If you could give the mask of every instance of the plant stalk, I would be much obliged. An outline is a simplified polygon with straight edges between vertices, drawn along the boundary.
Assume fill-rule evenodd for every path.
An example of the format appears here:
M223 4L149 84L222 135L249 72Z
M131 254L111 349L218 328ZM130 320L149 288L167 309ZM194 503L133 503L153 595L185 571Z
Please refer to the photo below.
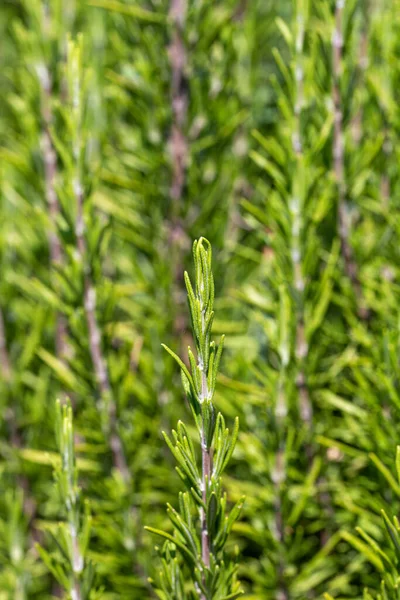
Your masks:
M188 97L187 96L187 85L185 71L187 59L183 36L187 8L186 0L171 0L169 15L172 22L173 28L172 42L169 48L169 55L172 73L171 94L173 121L169 143L172 157L173 175L171 189L171 195L173 203L173 211L175 217L179 212L179 205L182 197L185 178L185 172L187 163L188 147L187 140L184 131L184 127L187 116Z
M212 460L211 451L208 447L204 435L204 430L203 433L201 442L202 450L202 491L203 501L206 505L207 497L207 486L210 479L212 466ZM210 566L210 544L208 531L206 510L202 509L201 520L201 530L202 552L202 559L204 564L208 569Z
M185 128L187 119L188 99L186 72L187 57L184 39L184 32L187 8L187 0L171 0L169 14L172 26L172 36L168 51L171 70L171 101L172 123L168 144L172 166L172 179L170 188L171 204L170 222L168 224L168 244L170 248L172 258L171 262L173 274L173 290L172 294L173 304L170 311L174 314L173 323L173 329L176 336L180 338L184 337L187 328L187 324L184 311L179 309L184 305L184 298L181 293L182 285L182 257L188 244L188 239L181 218L181 207L184 190L189 151Z
M116 407L109 379L106 363L101 347L101 334L96 315L96 291L93 284L87 262L87 251L83 213L83 189L79 176L75 182L75 194L77 206L76 228L77 246L84 272L84 306L89 336L89 348L99 390L102 405L101 409L106 411L107 423L107 429L110 435L110 444L114 465L121 474L125 482L129 483L131 479L130 472L127 465L121 439L118 433Z
M9 382L11 375L11 364L7 348L4 318L2 310L0 308L0 361L1 375L4 381Z
M209 484L212 470L212 453L207 441L203 423L201 434L202 468L202 497L204 505L207 507L207 488ZM206 508L201 508L201 547L202 561L205 568L209 569L210 565L210 542L207 521L207 515ZM202 402L207 401L209 394L207 378L204 368L204 359L200 355L199 360L202 371L202 387L201 392ZM204 316L205 308L202 311L202 332L205 333L205 321ZM205 594L202 593L201 600L208 600ZM203 575L203 581L205 584L205 578Z
M306 378L305 365L308 354L308 345L305 334L304 311L304 295L305 283L302 271L302 259L301 236L302 232L301 211L301 199L293 195L291 202L292 224L292 246L291 251L294 270L294 285L297 297L296 333L295 340L295 353L298 365L298 372L296 380L296 385L299 393L301 418L309 429L312 419L312 410ZM303 146L301 130L301 116L304 104L304 73L303 62L305 27L305 16L302 11L302 3L297 0L296 29L295 84L296 89L295 110L295 130L293 136L293 149L296 159L296 166L297 174L303 167L301 163L303 153Z
M279 377L277 395L278 395L275 413L276 423L277 423L278 449L276 457L275 467L272 475L275 491L275 500L274 505L276 537L279 545L278 550L278 566L277 570L278 580L278 600L289 600L289 595L285 579L284 570L284 558L281 551L285 541L285 534L282 499L282 487L286 479L285 462L285 436L283 431L284 421L287 415L287 411L286 400L284 392L284 383L285 371L282 370Z
M51 103L52 91L52 77L49 69L46 64L42 64L38 70L38 78L41 91L41 104L42 134L41 143L44 171L45 196L48 207L51 225L48 235L51 265L54 270L60 267L64 261L63 251L61 241L57 232L59 218L61 209L56 189L57 163L57 158L51 136L51 128L53 120L53 116ZM64 361L67 351L67 323L65 317L58 312L56 315L56 329L55 338L56 354L59 359ZM44 22L43 29L45 38L47 36L50 26L50 16L46 10L44 16Z

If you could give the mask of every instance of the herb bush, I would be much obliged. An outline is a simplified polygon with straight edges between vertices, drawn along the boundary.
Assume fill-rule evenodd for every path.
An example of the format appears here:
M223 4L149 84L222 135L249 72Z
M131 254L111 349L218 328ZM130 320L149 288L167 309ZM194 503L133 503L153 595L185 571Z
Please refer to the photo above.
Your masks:
M201 0L6 0L0 4L0 512L0 600L186 598L222 600L242 595L246 599L397 598L400 552L398 515L400 503L398 444L400 439L399 326L399 163L400 5L398 0ZM223 356L211 340L226 334ZM194 240L194 276L189 280Z

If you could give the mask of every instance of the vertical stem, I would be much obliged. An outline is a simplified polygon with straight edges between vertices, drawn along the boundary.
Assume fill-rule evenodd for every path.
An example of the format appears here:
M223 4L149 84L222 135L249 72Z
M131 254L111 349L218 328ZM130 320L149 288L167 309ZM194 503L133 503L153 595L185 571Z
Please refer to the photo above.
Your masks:
M75 579L74 578L73 587L71 590L71 600L81 600L82 597L81 594L79 582Z
M50 253L51 265L54 269L58 269L63 262L63 252L61 242L57 232L59 216L61 212L60 205L56 190L57 158L50 133L53 117L51 104L52 88L52 77L49 69L46 64L42 64L38 70L38 78L41 90L41 107L42 129L42 138L41 142L44 167L45 185L45 196L49 211L51 226L48 236ZM57 357L63 360L65 357L67 349L67 325L65 317L61 314L57 312L56 319L56 334L55 338L56 352ZM48 7L45 7L43 17L43 34L44 38L48 38L51 24L51 17L48 11Z
M83 188L79 176L79 170L75 183L75 195L77 206L76 231L78 253L79 253L84 273L84 306L89 336L89 349L99 389L102 404L101 409L106 411L107 425L110 435L110 445L113 457L114 465L120 472L127 484L130 480L130 473L126 462L121 439L118 433L116 407L110 383L106 364L101 347L101 334L96 315L96 291L93 285L87 260L87 251L83 213Z
M305 334L304 311L304 295L305 283L302 271L302 259L301 236L302 232L301 211L301 200L297 189L293 189L293 194L290 207L292 219L292 245L291 252L294 271L294 285L296 292L298 305L296 323L295 353L298 365L298 372L296 380L300 401L300 412L304 423L310 428L312 417L312 409L305 374L305 364L308 354L308 345ZM301 130L301 115L304 103L304 72L303 63L305 24L305 17L301 0L297 0L296 7L295 79L296 96L295 101L295 128L293 133L292 146L296 161L296 168L295 177L301 177L301 170L305 168L302 163L303 155L303 146Z
M341 74L341 67L343 47L342 23L343 19L344 0L336 0L335 11L335 26L333 40L333 94L334 116L334 168L337 182L339 197L339 206L338 204L340 233L343 251L347 268L352 267L349 265L348 233L345 200L344 157L343 126L342 100L340 88Z
M172 201L171 220L169 227L169 244L171 248L174 287L172 296L175 309L174 328L175 333L181 338L186 329L186 320L183 312L179 308L185 300L181 292L182 274L183 270L181 262L182 248L186 245L187 239L185 229L180 220L182 198L184 190L189 149L185 131L188 106L187 80L185 71L187 62L187 58L184 40L184 31L187 7L187 0L171 0L169 15L172 25L172 39L168 51L171 68L171 96L172 124L169 142L169 146L172 162L172 179L170 191Z
M81 576L85 566L85 561L80 548L78 539L80 523L80 489L78 485L78 479L76 467L76 461L74 445L74 433L72 417L72 410L70 406L64 404L61 415L59 449L61 457L61 476L59 480L63 482L61 488L66 512L69 532L69 539L70 569L68 591L72 600L82 600Z
M359 79L358 84L359 89L365 88L365 76L368 65L368 44L370 13L372 9L370 0L364 0L363 19L360 38L358 64ZM354 143L357 144L361 141L363 133L362 124L363 126L363 106L361 105L352 119L350 126Z
M286 479L285 466L285 441L284 422L287 415L287 409L284 391L285 368L282 368L279 377L277 395L277 401L275 413L276 424L276 429L278 437L278 448L274 470L272 474L272 479L275 489L275 523L276 537L279 545L278 550L278 567L277 571L278 587L277 600L289 600L289 594L285 580L284 569L284 559L283 554L285 539L284 519L283 515L282 494L282 487Z
M84 192L82 176L83 163L82 134L82 107L81 88L82 84L80 71L82 58L79 46L76 55L71 48L70 87L72 116L75 120L72 132L73 143L72 152L74 163L73 189L76 205L76 213L75 232L77 243L77 249L83 273L83 301L88 331L89 349L100 396L100 409L106 434L110 436L110 446L114 465L121 474L125 482L129 483L131 479L118 430L116 404L113 395L105 359L102 352L101 343L101 333L96 314L96 291L92 280L85 234L84 209Z
M55 182L57 170L57 159L51 138L50 129L52 123L51 100L51 76L47 67L43 66L41 70L39 79L42 92L42 119L43 123L42 140L42 152L44 165L45 179L45 194L51 222L51 228L48 235L50 252L51 264L53 268L58 269L63 262L63 254L61 242L57 233L58 221L60 213L60 206L55 187ZM67 345L66 341L67 337L67 324L64 316L58 313L56 316L56 356L62 360L66 353Z
M8 353L6 340L5 327L4 319L2 310L0 308L0 362L1 376L4 381L9 381L11 374L11 364Z
M302 4L301 0L297 0L296 5L296 31L295 54L295 105L294 109L295 115L295 127L292 144L296 157L300 157L303 151L303 147L301 135L301 114L304 103L304 73L303 62L305 17L302 11Z
M79 548L77 537L77 530L75 524L71 522L70 527L70 532L72 540L73 548L72 580L71 595L71 600L82 600L81 587L79 579L79 575L82 571L84 566L84 561Z
M171 195L173 202L173 209L175 217L179 211L179 204L182 197L185 178L185 173L188 149L186 137L184 131L184 126L186 121L188 101L186 88L187 84L185 75L186 59L186 52L183 39L183 33L187 9L186 0L171 0L170 11L170 16L173 26L173 31L172 42L169 48L169 55L172 72L172 82L171 86L173 123L169 142L173 166L173 176L171 188Z
M201 435L202 467L202 500L207 507L207 487L209 484L212 468L212 453L207 441L203 423ZM210 568L210 542L207 521L207 514L206 509L202 508L200 516L201 522L201 548L202 562L206 568ZM202 373L202 377L201 402L207 401L209 394L208 385L203 356L199 353L199 366ZM205 310L203 307L202 312L202 332L205 333L205 320L204 316ZM201 594L201 600L208 600L207 595ZM202 581L205 582L204 576Z
M396 46L397 39L396 30L396 19L399 7L398 2L394 2L386 3L385 1L377 3L371 0L371 9L377 12L385 25L385 35L382 41L382 58L384 73L384 78L391 96L396 97L393 88L393 83L390 70L392 62L393 52ZM386 106L382 105L381 110L383 114L384 123L383 128L384 140L383 145L384 167L382 176L380 189L383 205L385 210L389 210L389 205L391 193L390 171L391 159L393 155L393 145L390 127L391 118Z
M204 431L203 431L201 440L202 454L202 480L203 502L207 503L207 485L210 479L211 474L212 462L211 451L208 447L204 435ZM207 518L206 511L202 508L201 523L202 558L204 564L208 569L210 566L210 544L207 523Z
M388 172L388 166L390 163L390 159L392 151L392 145L389 136L387 127L385 127L384 134L383 151L385 160L384 161L385 165L383 174L382 175L381 184L380 188L382 200L385 209L388 209L391 191L390 180Z

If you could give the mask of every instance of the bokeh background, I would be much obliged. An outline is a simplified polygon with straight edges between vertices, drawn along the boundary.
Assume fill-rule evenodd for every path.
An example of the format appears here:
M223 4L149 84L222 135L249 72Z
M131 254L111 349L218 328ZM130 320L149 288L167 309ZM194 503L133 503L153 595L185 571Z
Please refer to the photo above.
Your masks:
M147 580L158 569L155 542L143 525L167 528L165 502L176 505L180 482L160 431L170 431L180 418L190 421L176 366L161 347L162 341L184 356L191 337L182 271L190 269L192 240L204 234L213 244L216 291L215 337L227 335L216 400L230 425L237 414L241 424L238 446L224 481L230 503L246 493L246 504L229 544L237 552L246 600L319 598L325 591L337 598L361 598L365 587L379 589L383 562L356 531L357 526L386 549L379 509L397 514L400 494L394 468L400 421L399 347L400 253L399 151L400 13L398 0L75 0L2 0L0 16L0 600L62 598L59 587L36 551L37 541L57 558L57 546L50 533L64 514L51 474L56 451L55 400L68 398L73 405L80 484L93 516L89 552L104 600L154 597ZM114 406L113 431L122 446L129 478L115 459L112 440L103 434L104 398ZM82 46L81 58L72 56L70 39Z

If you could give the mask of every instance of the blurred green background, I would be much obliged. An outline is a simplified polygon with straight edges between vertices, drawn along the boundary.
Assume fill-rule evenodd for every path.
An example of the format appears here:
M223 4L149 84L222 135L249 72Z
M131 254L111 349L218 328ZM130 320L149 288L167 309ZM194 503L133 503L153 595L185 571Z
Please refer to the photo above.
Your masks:
M158 567L154 541L143 526L166 527L165 502L175 505L180 484L160 430L170 431L181 417L191 422L175 363L161 348L162 341L184 356L191 337L182 271L191 268L191 241L204 234L213 244L216 291L215 337L227 336L216 401L230 425L238 413L242 425L238 445L225 481L229 503L246 494L245 508L229 544L239 552L240 575L247 600L319 598L325 591L337 598L362 598L364 587L379 590L381 564L354 529L359 526L384 548L381 507L391 516L399 512L400 488L393 474L400 422L399 349L400 249L399 153L400 13L398 0L120 0L1 0L0 15L0 600L49 599L63 596L34 546L37 541L57 558L57 547L50 533L64 514L52 479L56 398L70 398L74 411L80 484L92 510L92 531L88 550L104 600L154 597L147 580ZM93 354L93 335L107 374L115 414L115 431L122 444L131 480L125 480L103 428L104 391ZM71 38L82 44L82 60L74 62L69 51ZM96 320L96 329L88 328L88 310Z

